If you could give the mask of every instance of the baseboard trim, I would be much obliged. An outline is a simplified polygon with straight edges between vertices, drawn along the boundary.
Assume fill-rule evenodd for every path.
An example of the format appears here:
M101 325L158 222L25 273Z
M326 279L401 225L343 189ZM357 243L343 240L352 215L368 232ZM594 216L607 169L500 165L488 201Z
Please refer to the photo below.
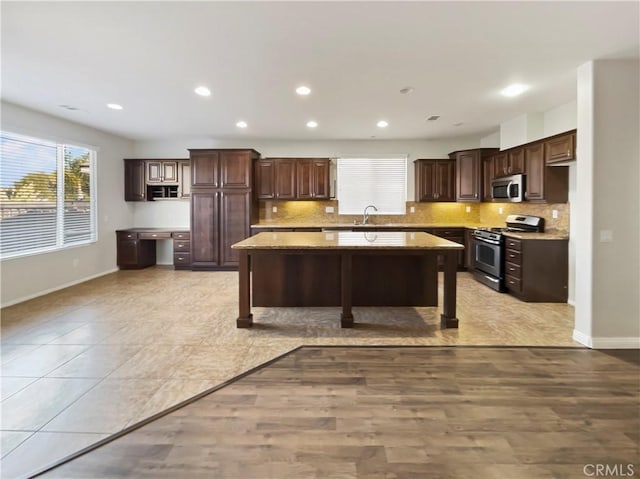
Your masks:
M589 336L579 331L575 330L573 332L573 339L590 348L595 349L640 349L640 337L595 337Z
M51 288L29 295L10 301L6 303L1 303L0 307L3 308L7 307L30 300L53 292L57 291L94 279L113 273L118 271L118 267L110 270L86 277Z

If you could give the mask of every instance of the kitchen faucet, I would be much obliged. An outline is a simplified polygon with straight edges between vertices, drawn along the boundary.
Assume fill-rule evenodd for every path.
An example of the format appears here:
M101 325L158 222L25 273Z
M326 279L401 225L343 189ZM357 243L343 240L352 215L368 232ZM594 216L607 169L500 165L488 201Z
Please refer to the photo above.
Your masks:
M369 217L368 210L369 208L373 208L375 210L373 211L378 211L377 207L374 205L369 205L365 207L363 215L363 220L362 224L364 225L368 224Z

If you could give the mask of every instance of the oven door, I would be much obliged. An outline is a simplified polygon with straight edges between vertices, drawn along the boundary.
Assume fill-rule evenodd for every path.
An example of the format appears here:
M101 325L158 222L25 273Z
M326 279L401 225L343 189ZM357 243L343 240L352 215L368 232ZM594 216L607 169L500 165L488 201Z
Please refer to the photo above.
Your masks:
M498 242L495 243L489 240L476 238L475 245L475 269L481 271L497 278L502 279L502 245Z

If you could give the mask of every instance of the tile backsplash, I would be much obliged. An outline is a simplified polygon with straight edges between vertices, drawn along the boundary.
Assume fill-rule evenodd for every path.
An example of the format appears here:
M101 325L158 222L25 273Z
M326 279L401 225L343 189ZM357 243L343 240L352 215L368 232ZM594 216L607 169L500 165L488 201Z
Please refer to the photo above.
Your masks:
M505 203L459 203L455 202L431 203L407 202L405 215L371 215L371 222L380 224L388 223L462 225L504 226L508 214L524 214L544 217L545 221L545 231L553 233L569 233L569 204ZM261 224L273 223L299 225L347 224L362 221L362 215L338 215L338 201L333 200L321 201L268 201L260 201L259 220ZM326 213L326 207L333 207L333 213ZM553 218L553 210L557 210L557 218ZM410 211L413 206L415 212Z

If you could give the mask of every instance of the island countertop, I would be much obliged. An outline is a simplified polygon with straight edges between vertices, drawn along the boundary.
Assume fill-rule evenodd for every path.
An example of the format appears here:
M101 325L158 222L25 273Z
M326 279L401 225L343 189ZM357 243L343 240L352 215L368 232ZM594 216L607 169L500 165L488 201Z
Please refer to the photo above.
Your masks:
M460 250L464 249L463 245L431 234L420 232L407 232L387 231L370 232L332 231L330 232L262 232L232 245L232 249L247 250L287 250L291 249L328 250L449 250Z

